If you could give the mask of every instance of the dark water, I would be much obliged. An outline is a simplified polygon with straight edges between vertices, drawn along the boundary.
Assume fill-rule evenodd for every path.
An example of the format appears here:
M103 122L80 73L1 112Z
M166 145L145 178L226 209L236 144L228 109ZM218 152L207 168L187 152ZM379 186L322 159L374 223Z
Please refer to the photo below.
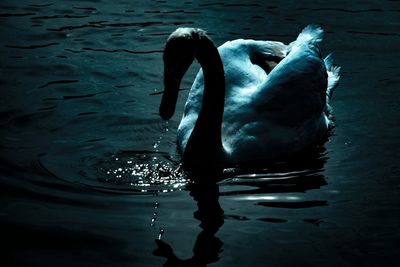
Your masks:
M3 251L1 266L161 266L167 261L168 266L334 266L400 266L400 193L399 147L400 81L400 1L306 1L228 1L89 1L4 1L0 2L0 56L1 60L0 137L0 214ZM324 53L333 52L336 63L342 66L342 79L332 101L337 124L326 143L309 156L297 158L293 164L281 163L271 166L227 171L218 185L188 185L188 178L178 169L179 155L176 151L175 136L181 112L166 125L157 115L162 87L162 50L166 37L178 26L204 27L218 45L228 40L239 38L292 41L303 27L310 23L319 23L327 32L322 48ZM194 65L186 76L181 88L189 88L199 65ZM180 112L188 91L183 89L178 105ZM156 237L163 241L156 244Z

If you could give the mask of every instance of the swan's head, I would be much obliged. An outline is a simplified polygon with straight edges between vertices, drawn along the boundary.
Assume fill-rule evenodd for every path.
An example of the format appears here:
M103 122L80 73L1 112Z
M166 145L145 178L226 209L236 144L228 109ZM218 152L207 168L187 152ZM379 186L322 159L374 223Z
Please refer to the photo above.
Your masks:
M174 113L180 84L184 75L196 56L199 45L199 42L205 34L204 30L191 28L179 28L170 35L165 46L163 57L164 63L164 92L160 108L160 116L166 120L170 119Z

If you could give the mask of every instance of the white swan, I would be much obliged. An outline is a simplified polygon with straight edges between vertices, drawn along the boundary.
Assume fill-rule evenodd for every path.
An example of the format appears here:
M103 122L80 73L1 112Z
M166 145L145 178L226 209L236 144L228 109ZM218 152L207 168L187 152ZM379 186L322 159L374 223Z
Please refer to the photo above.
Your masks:
M164 52L164 81L165 89L160 107L160 114L163 119L169 119L174 113L180 81L195 57L202 67L193 84L186 103L183 116L178 129L178 145L182 155L182 161L189 169L208 170L245 162L261 160L268 160L285 156L301 151L325 136L331 124L329 102L333 90L338 84L340 67L333 67L331 57L322 58L318 45L322 40L323 31L319 26L309 25L301 32L296 40L288 45L274 41L236 40L227 42L217 49L203 30L191 28L180 28L171 34L167 41Z

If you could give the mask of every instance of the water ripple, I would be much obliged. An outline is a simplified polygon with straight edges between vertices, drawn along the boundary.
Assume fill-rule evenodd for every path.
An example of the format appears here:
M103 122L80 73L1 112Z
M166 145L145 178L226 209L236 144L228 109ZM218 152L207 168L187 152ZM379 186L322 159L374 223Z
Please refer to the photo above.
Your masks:
M260 7L260 5L258 4L227 4L223 2L217 2L213 3L199 4L199 6L204 7L216 6L229 7Z
M298 209L304 208L308 208L320 206L327 206L329 202L325 201L302 201L284 202L273 201L269 202L258 202L257 205L268 207L279 208Z
M383 10L381 9L375 8L377 9L364 9L356 10L341 8L304 8L299 8L296 10L303 10L320 11L335 11L350 13L360 13L379 12L383 12Z
M72 7L75 9L81 10L96 11L97 9L93 7Z
M47 101L62 100L68 100L75 99L88 98L93 97L97 95L102 94L108 93L111 91L102 91L100 92L95 93L80 95L70 95L64 96L61 98L56 98L52 97L48 98L44 98L43 101Z
M388 36L400 36L400 34L398 33L394 33L378 32L361 31L350 30L346 31L349 33L358 34L371 35Z
M83 18L90 17L87 15L70 15L66 14L68 15L60 15L44 16L40 16L32 17L29 19L34 20L38 20L47 19L45 20L51 19L70 18Z
M30 49L45 48L51 46L58 45L61 43L55 42L46 44L38 45L33 45L25 46L9 45L5 45L5 47L9 48L26 49Z
M85 24L79 25L72 25L64 26L57 28L47 28L48 31L59 31L72 30L86 28L96 28L115 27L123 27L121 28L130 27L147 27L157 25L162 25L165 23L156 21L152 22L130 22L110 23L105 23L108 21L98 21L96 22L90 22Z
M35 13L0 13L0 17L18 17L29 16L37 14Z
M80 82L77 80L56 80L58 81L53 81L47 82L47 83L40 86L37 88L44 88L50 86L50 85L59 84L73 83Z
M162 50L157 50L141 51L137 51L125 49L107 49L93 48L83 47L82 50L92 51L97 52L116 53L121 53L119 52L134 54L146 54L161 53L164 51Z
M38 8L52 6L53 4L54 3L51 3L47 4L32 4L29 6Z
M57 28L48 28L45 30L52 31L59 31L72 30L86 28L103 28L112 27L117 28L138 27L143 28L152 26L161 25L166 25L164 26L171 25L177 26L182 25L187 25L194 24L194 22L190 21L178 21L167 23L158 21L140 22L129 22L109 23L105 23L108 21L93 21L95 22L90 22L85 24L79 25L72 25L64 26Z

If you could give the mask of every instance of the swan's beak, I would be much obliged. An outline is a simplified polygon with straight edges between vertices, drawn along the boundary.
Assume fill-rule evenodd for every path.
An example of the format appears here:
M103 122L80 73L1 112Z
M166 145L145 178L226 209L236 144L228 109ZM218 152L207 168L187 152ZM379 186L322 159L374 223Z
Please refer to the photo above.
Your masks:
M174 114L177 101L180 82L181 79L177 78L173 75L169 75L165 72L164 79L164 83L165 87L160 106L159 111L161 118L165 120L169 120L173 115Z
M185 73L193 61L195 52L193 40L185 35L180 35L178 31L177 36L173 35L168 40L163 54L164 66L164 86L165 88L159 110L160 116L165 120L169 120L174 114L178 96L178 93L181 81Z

